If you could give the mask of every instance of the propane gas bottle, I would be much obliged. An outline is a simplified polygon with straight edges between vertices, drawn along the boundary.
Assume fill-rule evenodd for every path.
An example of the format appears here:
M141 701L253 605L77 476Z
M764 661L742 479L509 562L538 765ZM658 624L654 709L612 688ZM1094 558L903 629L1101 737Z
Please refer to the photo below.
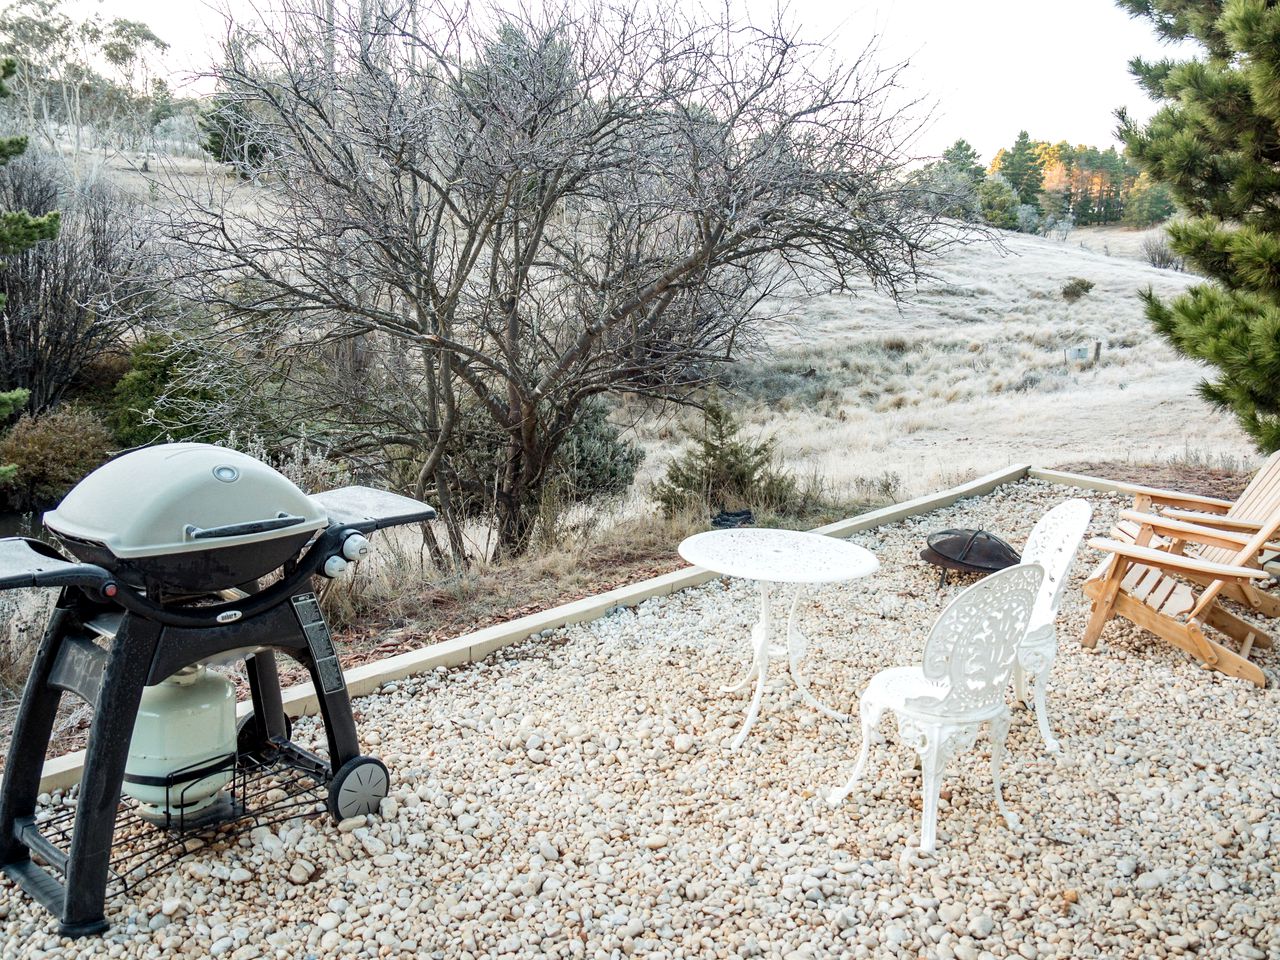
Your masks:
M237 747L234 686L224 676L208 671L203 664L186 667L157 684L144 688L128 753L122 792L140 802L140 814L150 819L188 818L214 803L232 776L232 766ZM228 765L211 773L200 771L224 759ZM194 774L190 779L177 779L186 773Z

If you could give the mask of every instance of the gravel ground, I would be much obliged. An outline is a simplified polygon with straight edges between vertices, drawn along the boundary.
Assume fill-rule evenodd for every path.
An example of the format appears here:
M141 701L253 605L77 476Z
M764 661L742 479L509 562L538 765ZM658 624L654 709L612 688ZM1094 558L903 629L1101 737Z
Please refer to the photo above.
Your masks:
M745 713L747 697L717 691L740 676L757 599L750 584L718 581L509 649L483 663L392 685L357 703L367 748L387 761L396 782L380 816L335 826L325 818L301 820L190 854L180 865L108 905L114 928L104 939L72 943L6 881L0 888L4 956L46 956L409 957L880 957L1280 957L1280 693L1280 654L1264 650L1258 658L1273 685L1264 691L1197 668L1181 652L1119 622L1110 625L1097 652L1079 646L1087 608L1077 584L1097 560L1086 548L1064 602L1049 711L1064 751L1046 755L1029 711L1016 710L1005 769L1005 796L1023 827L1012 833L993 808L985 741L952 763L943 789L937 853L922 856L910 846L920 827L919 779L905 750L893 744L877 749L865 788L833 811L820 797L850 772L860 734L805 707L780 671L742 751L726 749ZM853 538L879 555L882 571L861 583L817 589L806 618L813 689L827 703L848 709L877 668L917 662L927 628L956 586L939 591L937 574L915 556L925 533L947 526L985 526L1020 544L1039 514L1072 492L1033 480ZM1092 493L1095 532L1104 532L1123 500ZM302 721L294 734L304 742L319 734L315 721Z

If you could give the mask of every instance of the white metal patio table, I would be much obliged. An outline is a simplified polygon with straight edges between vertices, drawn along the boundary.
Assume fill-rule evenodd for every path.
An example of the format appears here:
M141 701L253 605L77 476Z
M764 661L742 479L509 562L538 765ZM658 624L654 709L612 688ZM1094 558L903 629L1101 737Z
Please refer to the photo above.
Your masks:
M785 657L789 671L805 703L838 721L848 721L848 716L824 705L811 692L798 666L807 649L807 640L799 629L796 616L809 585L855 580L870 575L879 568L879 562L872 552L844 540L807 532L762 528L740 528L702 532L685 539L677 550L687 562L722 575L757 581L761 592L761 616L752 631L752 657L746 674L740 682L721 690L736 693L755 680L756 686L745 722L731 746L740 747L759 714L770 657ZM796 584L786 625L785 645L771 643L773 628L770 606L773 585Z

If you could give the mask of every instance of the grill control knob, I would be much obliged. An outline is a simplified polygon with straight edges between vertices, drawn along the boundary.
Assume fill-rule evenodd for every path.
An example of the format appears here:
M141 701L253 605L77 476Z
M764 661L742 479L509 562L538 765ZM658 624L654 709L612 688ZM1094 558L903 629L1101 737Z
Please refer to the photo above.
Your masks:
M325 576L331 579L341 576L348 568L348 563L342 556L333 556L326 560L322 571Z
M354 534L345 539L342 546L342 553L346 560L354 562L363 559L370 553L371 547L370 543L363 535Z

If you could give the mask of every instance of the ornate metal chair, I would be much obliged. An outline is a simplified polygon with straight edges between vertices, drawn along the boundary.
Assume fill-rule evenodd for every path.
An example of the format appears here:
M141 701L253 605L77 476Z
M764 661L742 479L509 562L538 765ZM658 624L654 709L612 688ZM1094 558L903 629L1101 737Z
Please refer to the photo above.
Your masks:
M1040 564L1019 564L987 577L957 595L942 612L927 638L922 666L889 668L874 676L860 700L862 746L850 782L827 797L836 806L852 791L866 769L871 741L886 710L894 712L900 739L919 753L922 762L924 806L920 850L934 850L941 776L949 759L974 745L981 726L987 722L992 744L992 778L997 807L1012 829L1017 827L1017 818L1006 808L1001 791L1001 765L1010 719L1005 693L1020 643L1023 639L1046 572Z
M1022 563L1039 563L1045 568L1045 576L1013 669L1015 699L1027 706L1033 705L1027 696L1026 681L1029 674L1034 684L1034 707L1042 740L1049 752L1057 752L1059 744L1050 731L1046 706L1046 686L1057 652L1056 619L1068 574L1092 515L1092 508L1087 501L1077 498L1064 502L1048 512L1037 522L1028 538L1022 557Z

